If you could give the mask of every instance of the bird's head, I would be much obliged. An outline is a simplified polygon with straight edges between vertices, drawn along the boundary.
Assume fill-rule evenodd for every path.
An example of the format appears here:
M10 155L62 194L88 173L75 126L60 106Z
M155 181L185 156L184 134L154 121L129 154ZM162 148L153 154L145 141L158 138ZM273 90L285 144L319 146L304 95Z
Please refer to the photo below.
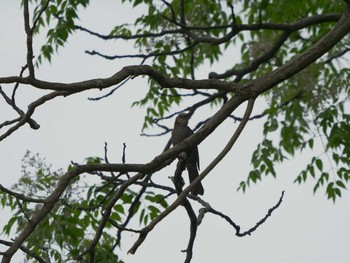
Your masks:
M179 114L175 120L175 126L180 125L187 125L188 123L188 121L191 117L191 113L183 113Z

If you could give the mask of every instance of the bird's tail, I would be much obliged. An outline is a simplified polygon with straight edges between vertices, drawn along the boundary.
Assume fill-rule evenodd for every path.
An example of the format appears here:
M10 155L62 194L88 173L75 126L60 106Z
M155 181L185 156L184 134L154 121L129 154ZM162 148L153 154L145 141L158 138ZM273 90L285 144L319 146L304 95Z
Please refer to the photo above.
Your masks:
M187 163L186 166L189 176L189 180L191 184L196 178L197 178L199 174L198 175L198 170L196 166L196 164L191 163ZM196 184L192 190L191 193L196 196L198 195L202 195L204 194L204 190L203 186L200 181L199 183Z

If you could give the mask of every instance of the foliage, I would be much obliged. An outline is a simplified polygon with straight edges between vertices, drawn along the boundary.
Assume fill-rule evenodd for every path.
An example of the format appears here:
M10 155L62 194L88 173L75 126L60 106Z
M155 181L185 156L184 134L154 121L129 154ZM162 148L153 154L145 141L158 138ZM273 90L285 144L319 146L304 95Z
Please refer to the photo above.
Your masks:
M253 170L249 174L247 181L242 181L238 189L245 191L250 184L262 179L261 175L276 175L274 165L308 149L314 150L314 144L321 145L307 167L300 172L295 181L299 183L306 181L309 175L316 179L315 192L325 183L327 196L334 201L341 193L348 181L349 164L346 160L349 153L346 142L347 120L346 106L349 96L348 82L350 71L340 63L341 53L348 48L349 34L322 59L285 82L265 94L269 105L264 113L267 118L264 125L263 140L258 146L252 157ZM165 2L123 0L131 3L134 7L143 6L148 12L136 19L133 25L116 25L109 34L110 39L130 39L141 53L142 63L148 59L152 59L152 66L166 75L174 77L178 76L195 78L195 73L200 70L203 63L213 63L222 59L223 52L230 47L230 42L225 42L221 45L203 42L198 44L190 37L179 30L179 24L184 22L175 15L181 13L181 1ZM345 5L340 1L333 3L326 1L243 1L226 1L228 2L197 0L185 2L184 10L192 16L185 16L186 24L193 28L213 28L209 30L192 30L199 37L221 37L227 34L229 27L215 28L219 25L229 25L234 18L236 24L279 23L292 23L300 18L322 14L340 13ZM65 0L51 1L49 8L45 11L46 19L40 19L40 25L52 27L48 31L48 41L43 47L41 55L50 60L54 49L64 45L70 34L77 29L78 11L80 6L85 7L89 4L89 0L63 1ZM259 77L281 65L304 50L330 30L332 23L317 23L306 27L299 31L289 32L290 36L278 49L275 55L246 76L245 81ZM185 98L172 88L159 92L158 84L151 80L145 97L133 103L134 106L147 107L143 127L143 131L158 122ZM278 30L251 30L249 35L243 31L237 32L237 37L242 41L241 62L232 69L241 69L249 66L252 61L261 59L273 46L283 33ZM234 15L231 4L238 6L242 4L241 10ZM222 101L220 97L212 101L212 105L220 105ZM280 140L277 144L270 136L275 136L278 132ZM35 10L35 14L46 1L42 0ZM323 169L315 169L316 164L324 163ZM52 26L55 20L57 25Z
M48 217L43 220L26 242L26 247L41 257L56 262L66 262L75 258L86 248L99 226L104 209L121 183L123 177L116 178L110 177L109 183L105 183L108 175L100 174L101 179L91 185L91 179L87 173L72 181ZM130 220L136 218L140 225L147 225L149 219L155 218L168 204L162 195L148 191L140 199L136 191L128 189L121 198L120 202L114 206L106 227L110 232L104 231L101 239L95 250L95 262L122 262L117 255L117 248L121 246L121 235L116 241L114 227L118 225L122 226L126 219ZM46 197L57 184L59 178L64 174L63 170L54 171L38 154L34 155L28 151L22 160L22 176L17 184L13 185L13 191L34 198L40 199ZM35 204L21 200L13 195L0 191L0 202L3 208L7 207L11 209L12 217L3 229L3 233L8 235L22 231L32 214L40 208L42 204ZM98 157L90 157L85 160L85 164L96 164L101 163L102 159ZM72 169L73 165L69 165L68 170ZM51 248L46 250L41 248Z
M138 58L140 64L150 63L159 78L150 77L148 91L132 105L145 108L145 115L142 130L146 131L155 126L168 134L172 129L163 124L177 113L169 114L175 110L195 112L205 106L221 108L234 96L240 96L245 91L220 89L216 86L207 90L186 87L187 93L180 93L176 86L162 87L159 77L180 81L202 78L207 74L209 84L221 80L231 84L248 84L265 76L304 52L327 34L338 20L345 7L345 1L286 0L272 1L262 0L242 1L232 0L222 1L202 0L182 1L122 0L123 4L130 4L145 11L132 23L112 26L106 36L80 25L79 12L90 5L90 0L31 0L33 34L46 33L46 41L35 61L38 68L45 60L51 62L56 54L69 40L72 35L79 32L87 33L107 41L128 41L138 50L137 54L107 56L96 51L85 51L91 55L98 55L107 59ZM284 82L269 88L263 95L267 107L257 118L264 118L262 140L253 153L251 161L252 168L247 177L237 188L243 192L266 176L278 177L278 164L307 151L314 153L307 165L294 175L295 182L301 184L312 178L315 182L314 193L323 187L328 198L335 202L350 183L350 165L349 62L347 56L350 35L348 33L340 42L321 58L295 75L286 77ZM134 231L127 228L129 220L136 220L139 225L146 226L168 207L166 198L176 191L156 184L145 173L130 186L125 183L131 178L137 178L125 172L118 173L94 170L90 173L82 173L73 178L53 208L26 241L25 246L38 256L58 263L76 259L90 244L95 235L101 234L93 255L96 262L122 262L117 255L122 231ZM71 164L64 170L53 171L45 160L28 152L23 159L22 178L10 191L3 189L0 193L0 204L11 209L12 217L2 231L8 235L20 232L30 224L30 218L45 205L43 201L55 191L62 177L78 167L95 167L95 165L108 164L107 158L89 157L81 164ZM30 56L27 56L27 66L31 76L27 79L21 78L24 66L20 78L8 78L3 83L15 83L12 100L0 89L1 95L12 108L29 124L36 105L41 105L55 96L66 96L78 91L65 90L59 84L51 86L36 79ZM32 113L27 115L17 107L14 99L19 82L54 91L28 106ZM205 73L208 67L216 68L220 64L220 72ZM2 123L0 128L23 120L19 119ZM114 203L115 194L124 187L121 197ZM232 58L233 50L240 50L240 58ZM96 180L93 185L87 183L92 174ZM183 203L189 216L192 208ZM160 191L148 191L150 185ZM99 233L103 219L106 223ZM28 55L31 49L27 41ZM32 36L27 31L27 40ZM139 171L137 165L132 172ZM160 165L154 171L164 168ZM241 119L232 114L233 119ZM190 216L191 222L197 222ZM109 210L109 203L114 206Z

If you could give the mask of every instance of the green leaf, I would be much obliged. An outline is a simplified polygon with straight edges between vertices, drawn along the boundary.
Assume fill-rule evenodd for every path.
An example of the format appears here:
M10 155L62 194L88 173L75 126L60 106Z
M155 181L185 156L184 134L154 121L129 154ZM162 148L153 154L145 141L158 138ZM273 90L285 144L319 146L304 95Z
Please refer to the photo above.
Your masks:
M87 157L85 160L86 164L91 165L97 164L101 164L103 160L102 158L98 157Z
M124 207L120 204L118 204L114 206L114 210L118 212L119 213L124 214L125 212L124 211Z
M6 233L4 234L9 235L14 224L17 220L17 217L12 217L8 222L3 228L3 233Z
M140 226L143 221L145 213L145 209L142 209L140 214L139 221Z
M338 180L336 181L336 185L344 189L346 189L346 187L344 183L342 181Z
M316 162L315 162L317 167L320 171L321 173L323 169L323 165L322 160L318 159L317 158Z
M121 222L122 220L122 219L119 213L114 212L112 213L111 213L110 217L113 221L114 220L118 222Z

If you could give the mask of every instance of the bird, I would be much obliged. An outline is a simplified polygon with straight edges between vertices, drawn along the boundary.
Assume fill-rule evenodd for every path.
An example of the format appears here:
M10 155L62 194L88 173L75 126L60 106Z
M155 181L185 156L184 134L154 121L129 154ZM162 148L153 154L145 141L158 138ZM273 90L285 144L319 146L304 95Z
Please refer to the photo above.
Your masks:
M175 118L174 126L171 137L171 142L174 146L181 142L193 134L193 132L189 126L188 128L188 122L191 117L191 113L181 113ZM185 165L188 172L189 178L190 184L198 177L199 173L199 154L197 145L191 147L185 151ZM193 188L191 192L195 196L204 194L204 189L200 181Z

